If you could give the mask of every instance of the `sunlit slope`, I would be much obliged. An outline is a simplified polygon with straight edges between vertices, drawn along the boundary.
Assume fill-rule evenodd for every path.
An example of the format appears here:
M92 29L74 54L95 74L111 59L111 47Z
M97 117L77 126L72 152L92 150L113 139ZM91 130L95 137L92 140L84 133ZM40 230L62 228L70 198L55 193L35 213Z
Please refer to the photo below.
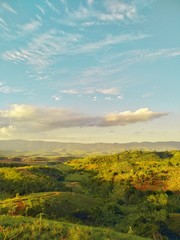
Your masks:
M119 233L109 229L105 228L93 227L67 223L65 222L59 222L46 220L40 215L37 219L18 216L6 216L2 215L0 218L0 226L1 224L0 233L0 239L11 239L32 240L36 239L47 240L47 239L56 240L62 239L63 240L107 240L105 239L112 240L150 240L150 238L139 237L135 235Z
M136 189L143 190L160 190L167 191L165 190L174 191L180 191L180 151L164 152L145 152L139 151L127 152L107 156L99 156L87 157L83 159L77 159L67 162L67 164L76 169L81 171L85 171L94 174L96 179L101 181L105 181L113 184L113 186L117 184L124 183L129 183L133 185Z

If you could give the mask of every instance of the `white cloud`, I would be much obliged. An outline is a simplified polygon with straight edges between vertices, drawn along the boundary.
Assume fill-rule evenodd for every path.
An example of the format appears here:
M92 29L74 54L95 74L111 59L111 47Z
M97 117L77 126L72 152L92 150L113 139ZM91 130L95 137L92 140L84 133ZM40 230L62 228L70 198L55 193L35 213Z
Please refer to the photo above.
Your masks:
M104 3L104 4L106 11L105 13L100 13L96 16L101 20L106 21L121 21L125 19L127 19L131 20L136 17L137 12L136 7L135 5L125 3L121 1L115 0L105 0Z
M53 95L52 98L53 99L58 102L59 100L60 102L61 96L59 96Z
M110 97L106 97L105 100L111 101L113 99Z
M178 50L177 50L171 53L170 56L173 57L180 56L180 49Z
M8 119L8 118L17 119L23 120L31 118L36 115L36 114L38 110L36 108L29 105L21 105L15 104L13 105L12 105L10 110L0 110L0 116L4 117Z
M116 97L118 98L116 99L122 100L124 97L122 95L120 95Z
M128 111L117 113L111 113L107 114L101 124L101 126L119 126L119 125L123 126L129 124L140 122L146 122L163 116L167 115L167 113L163 113L153 112L147 108L142 108L134 112L130 111Z
M82 127L101 127L118 126L122 126L134 123L150 121L167 115L167 113L153 112L147 108L143 108L138 110L134 112L130 111L109 113L104 116L90 116L71 111L63 108L52 108L38 107L27 105L18 105L16 104L11 106L11 108L6 110L0 110L0 126L1 130L5 133L9 126L14 131L22 133L33 133L51 131L57 129L63 128ZM98 98L94 97L93 99L94 101Z
M112 88L98 89L97 88L96 92L104 94L117 95L119 93L119 89L114 87Z
M99 94L110 95L117 95L119 93L119 89L117 88L114 87L110 88L97 88L99 89L93 88L84 88L80 90L74 89L70 89L62 90L61 93L70 94L70 95L72 94L76 95L77 94L83 94L87 95L99 93Z
M39 21L33 20L32 21L20 26L20 29L27 32L31 32L37 30L41 25L41 23Z
M125 20L129 20L131 21L137 17L137 11L136 6L135 4L127 3L117 0L106 0L97 2L92 0L87 0L87 4L90 8L80 5L80 6L76 12L70 15L70 20L71 18L77 21L87 21L92 20L102 22L120 22Z
M70 89L66 90L62 90L61 92L67 94L73 95L74 94L79 94L79 91L78 91L74 89Z

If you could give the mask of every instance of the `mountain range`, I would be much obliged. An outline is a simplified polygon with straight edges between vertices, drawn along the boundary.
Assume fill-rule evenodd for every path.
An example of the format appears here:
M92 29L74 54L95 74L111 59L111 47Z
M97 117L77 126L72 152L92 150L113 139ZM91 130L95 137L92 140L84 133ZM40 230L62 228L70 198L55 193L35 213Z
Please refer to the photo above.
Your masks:
M75 143L67 142L69 143L61 142L54 142L38 141L16 140L0 140L0 152L5 153L9 152L19 154L30 153L34 154L53 155L80 155L93 154L97 153L106 154L115 153L127 150L138 150L157 151L176 150L180 150L180 142L175 141L161 142L145 142L115 143L89 143L85 144L81 143Z

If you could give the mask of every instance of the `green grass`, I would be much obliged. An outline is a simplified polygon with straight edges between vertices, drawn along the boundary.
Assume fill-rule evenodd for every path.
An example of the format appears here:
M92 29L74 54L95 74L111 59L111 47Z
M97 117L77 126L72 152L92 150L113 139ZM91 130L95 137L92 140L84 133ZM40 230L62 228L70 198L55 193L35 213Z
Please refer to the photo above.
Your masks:
M88 210L91 206L92 207L96 205L96 201L91 198L81 194L72 193L68 192L49 192L45 193L34 193L29 195L23 196L19 196L12 198L0 201L0 214L21 215L33 216L34 217L41 213L46 214L50 219L64 218L64 217L73 219L74 214L78 211Z
M37 218L30 218L19 216L13 216L15 217L3 215L0 218L0 240L9 239L33 240L38 239L45 240L49 239L54 240L150 240L150 238L144 238L140 237L130 234L123 234L106 228L92 227L75 224L71 224L66 222L59 222L42 219L41 215Z
M18 193L21 195L36 192L58 191L65 191L65 188L63 183L64 177L61 171L51 167L41 166L26 166L22 167L16 167L12 168L8 167L0 168L0 181L1 183L0 188L0 192L3 193L15 194Z

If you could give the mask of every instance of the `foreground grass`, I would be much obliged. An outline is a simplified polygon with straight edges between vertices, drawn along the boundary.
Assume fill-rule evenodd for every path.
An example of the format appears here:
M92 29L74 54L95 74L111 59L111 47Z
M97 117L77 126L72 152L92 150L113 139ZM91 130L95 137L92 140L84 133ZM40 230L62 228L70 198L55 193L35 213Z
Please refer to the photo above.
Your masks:
M104 228L84 226L76 224L72 224L65 222L59 222L42 219L42 217L40 214L39 218L34 218L18 216L14 216L0 215L0 239L4 239L9 240L11 239L32 240L38 239L45 240L49 239L54 240L95 240L146 240L150 240L150 238L144 238L140 237L130 234L125 234L119 233L109 229Z

